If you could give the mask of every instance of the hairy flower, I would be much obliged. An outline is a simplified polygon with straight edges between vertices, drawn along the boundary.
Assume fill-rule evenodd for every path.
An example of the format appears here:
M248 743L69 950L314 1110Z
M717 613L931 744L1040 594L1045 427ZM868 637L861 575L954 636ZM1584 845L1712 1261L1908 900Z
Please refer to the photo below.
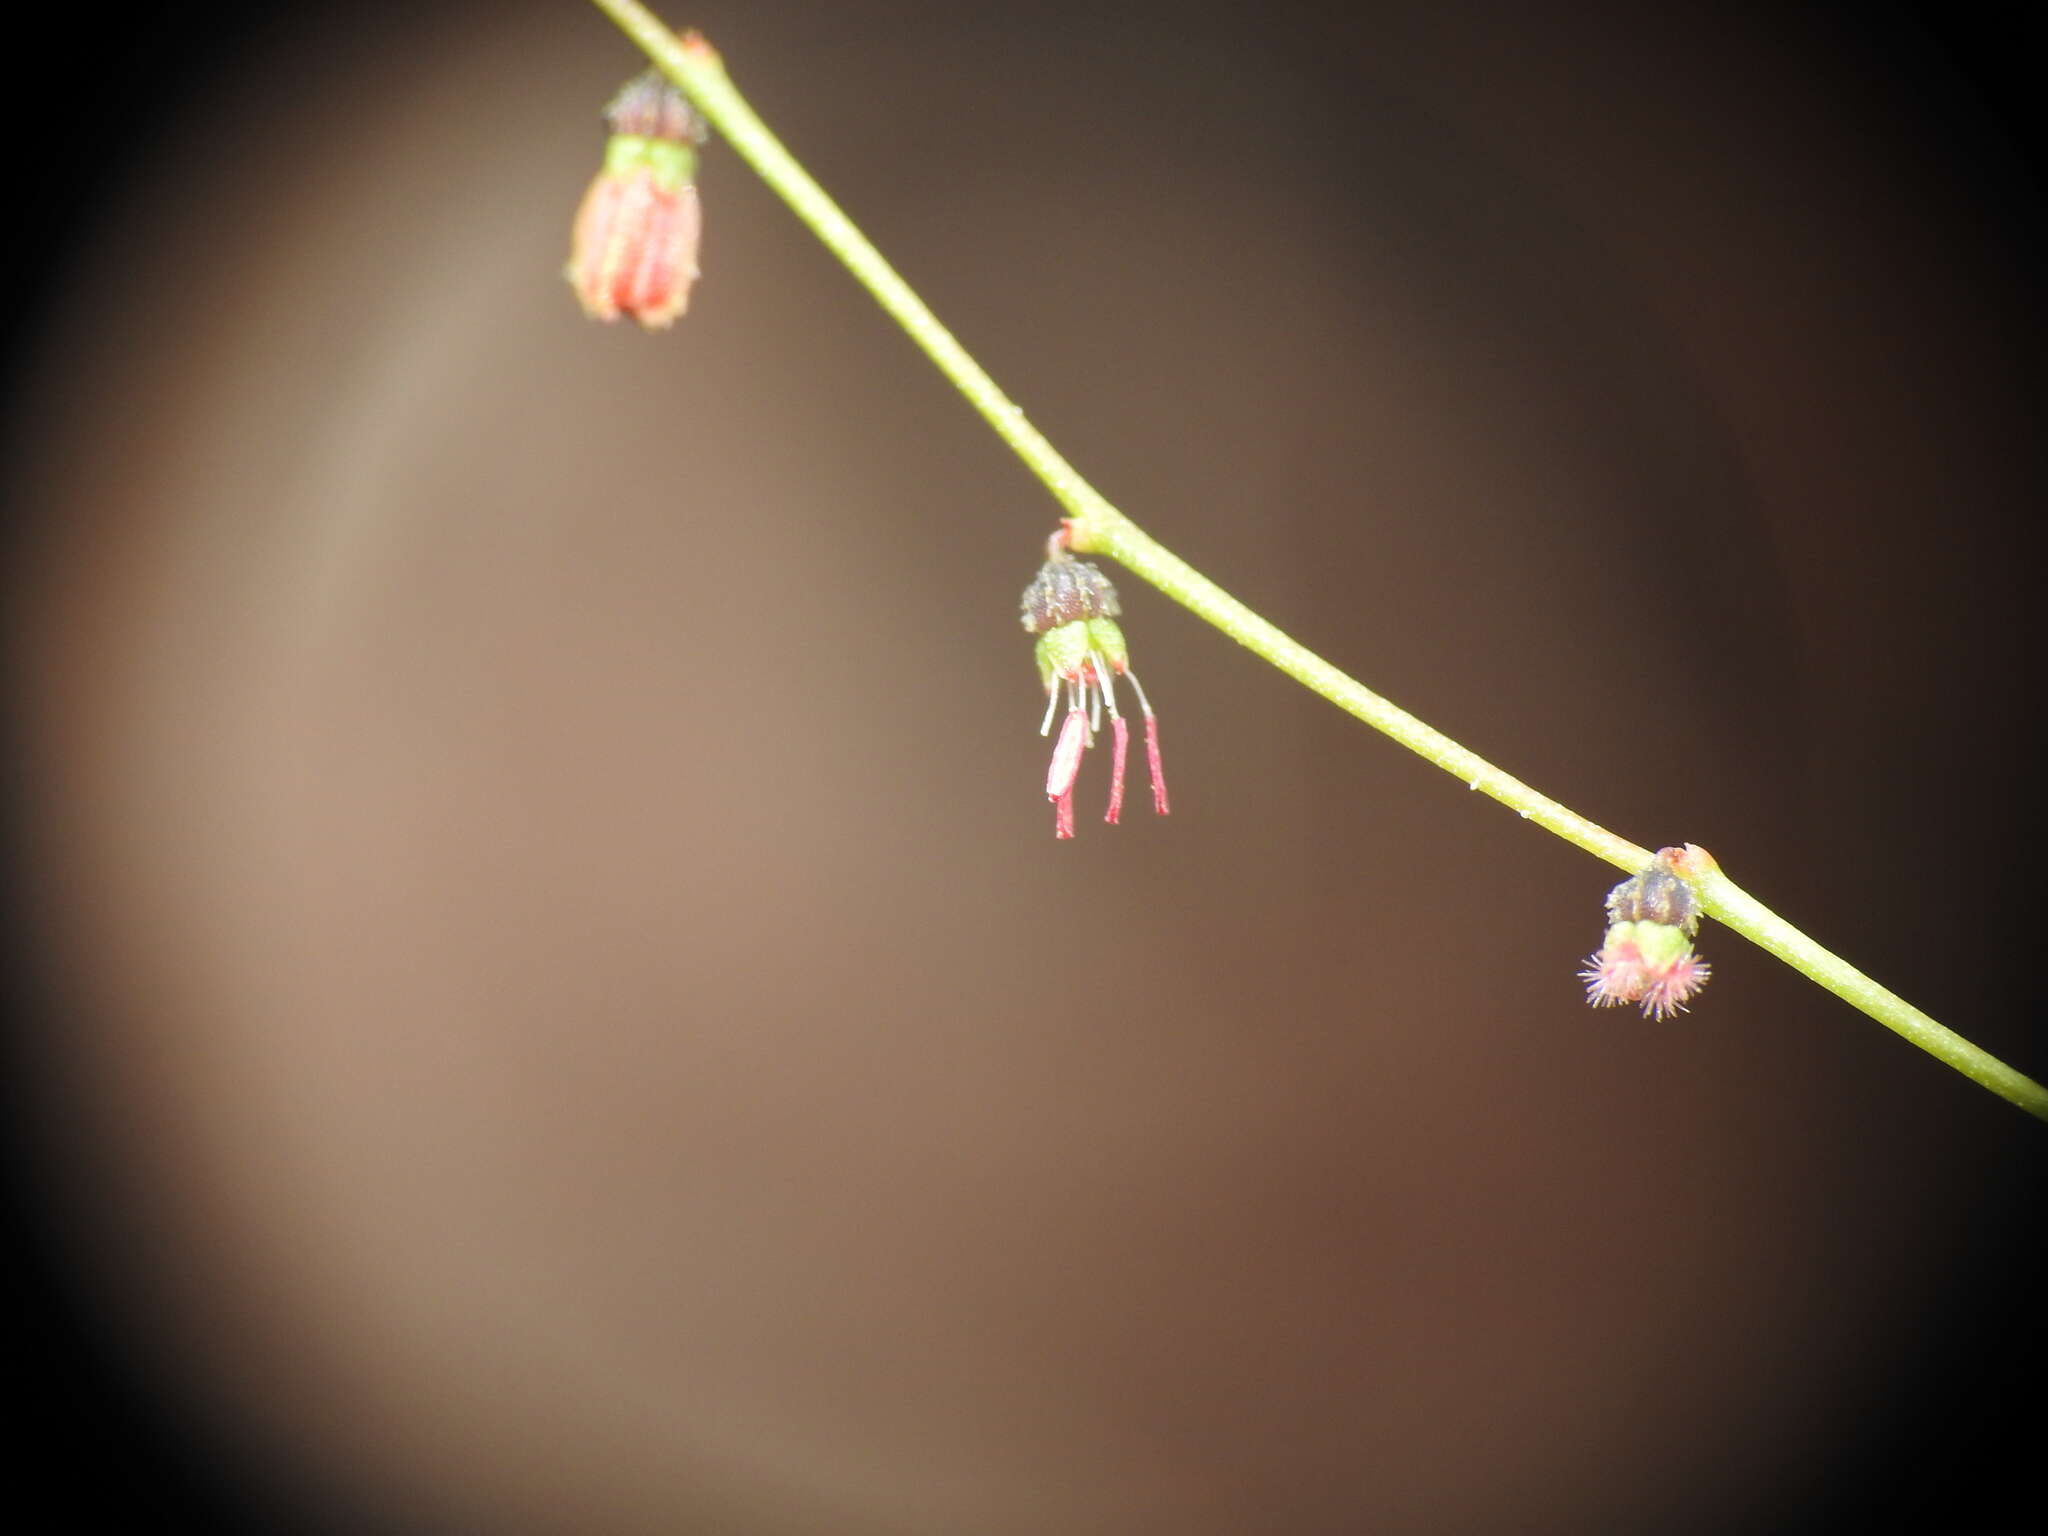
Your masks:
M1117 705L1114 684L1120 678L1129 685L1145 720L1147 756L1155 813L1168 814L1170 808L1163 773L1157 719L1135 674L1130 669L1126 642L1116 620L1121 610L1114 587L1095 564L1077 560L1068 552L1063 532L1048 542L1048 560L1022 595L1022 626L1037 638L1035 656L1048 701L1040 735L1049 735L1062 696L1068 705L1048 771L1045 792L1054 805L1056 837L1064 839L1074 836L1073 792L1085 750L1093 745L1106 712L1113 740L1111 783L1105 821L1114 825L1121 819L1130 729Z
M605 111L612 130L603 167L585 194L573 226L571 255L564 272L587 316L609 322L627 313L648 330L665 329L685 312L697 270L701 215L694 179L697 149L706 136L705 126L677 89L652 69L624 86Z
M1645 1017L1661 1020L1683 1010L1710 978L1710 966L1693 952L1692 938L1701 917L1691 885L1674 871L1672 858L1677 849L1661 851L1650 869L1612 888L1605 902L1609 924L1601 950L1589 958L1580 974L1592 1006L1638 1005Z

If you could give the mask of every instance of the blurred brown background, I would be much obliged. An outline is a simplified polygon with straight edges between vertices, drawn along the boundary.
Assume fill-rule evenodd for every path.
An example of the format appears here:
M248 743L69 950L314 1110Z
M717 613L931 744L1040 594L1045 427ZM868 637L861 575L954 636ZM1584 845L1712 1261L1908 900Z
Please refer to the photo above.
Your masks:
M71 228L24 314L8 403L9 631L21 946L16 1182L54 1351L42 1377L53 1441L93 1448L99 1499L183 1497L255 1528L430 1532L1694 1532L1803 1530L1871 1508L1955 1516L1964 1479L1995 1482L2032 1343L2041 1128L1711 926L1712 988L1674 1025L1585 1009L1573 978L1614 875L1381 741L1132 582L1125 629L1163 721L1176 814L1104 829L1092 764L1076 843L1052 840L1035 679L1013 609L1053 515L1041 491L730 153L707 152L705 276L689 319L666 338L586 324L558 278L569 214L602 146L596 110L636 61L593 10L535 4L325 7L139 33L115 50L89 172L39 183ZM1978 81L1907 20L1763 22L1725 8L937 5L705 3L694 12L770 121L1078 466L1149 529L1322 652L1506 767L1643 843L1704 842L1752 889L1986 1047L2040 1074L2048 1045L2014 972L2033 952L2008 846L2032 782L2036 183Z

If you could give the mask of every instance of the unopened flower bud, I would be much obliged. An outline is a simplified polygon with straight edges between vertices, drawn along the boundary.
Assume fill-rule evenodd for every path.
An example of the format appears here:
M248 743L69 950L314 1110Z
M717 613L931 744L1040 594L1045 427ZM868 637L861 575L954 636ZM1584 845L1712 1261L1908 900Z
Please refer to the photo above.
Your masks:
M1128 647L1117 621L1121 609L1113 585L1095 564L1075 560L1057 534L1049 546L1050 557L1022 596L1022 626L1037 638L1034 657L1049 700L1040 735L1049 734L1063 694L1068 707L1047 778L1046 791L1055 808L1056 837L1071 838L1074 832L1073 793L1083 754L1108 714L1113 741L1112 778L1105 822L1120 821L1129 743L1129 726L1118 709L1113 685L1119 678L1128 684L1145 718L1147 755L1156 814L1169 813L1156 717L1129 663Z
M695 278L702 216L694 180L698 145L706 138L706 127L679 91L652 69L624 87L605 111L612 130L602 169L591 184L576 215L566 275L588 317L608 321L630 314L647 330L664 329L685 312Z

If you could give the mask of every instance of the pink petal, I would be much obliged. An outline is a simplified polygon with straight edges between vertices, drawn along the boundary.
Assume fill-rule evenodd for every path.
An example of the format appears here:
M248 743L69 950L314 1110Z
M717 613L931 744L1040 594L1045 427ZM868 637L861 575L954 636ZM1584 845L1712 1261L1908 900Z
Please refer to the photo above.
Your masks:
M698 275L697 256L701 227L701 209L696 187L685 185L671 192L655 190L641 234L641 244L632 270L624 274L622 285L631 295L621 294L621 307L634 314L645 329L666 329L686 311L693 283Z
M616 320L619 310L612 292L612 276L607 266L616 259L611 240L625 186L621 177L601 173L590 185L576 215L572 237L572 251L566 274L588 317L606 321Z
M649 224L655 219L657 194L649 172L643 167L625 175L603 234L599 263L599 275L606 301L617 311L634 314L638 303L638 275L647 251Z

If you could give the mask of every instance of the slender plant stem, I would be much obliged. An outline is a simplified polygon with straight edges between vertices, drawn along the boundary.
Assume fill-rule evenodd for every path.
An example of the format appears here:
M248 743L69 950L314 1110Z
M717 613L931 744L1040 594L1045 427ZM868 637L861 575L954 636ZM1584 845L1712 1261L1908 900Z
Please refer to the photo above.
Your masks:
M636 0L593 0L655 64L850 271L1043 483L1068 513L1070 547L1110 557L1305 686L1528 820L1631 874L1650 866L1652 854L1543 795L1363 685L1294 640L1159 544L1091 487L1003 392L759 118L735 88L715 51L698 34L675 35ZM1680 865L1708 914L1971 1079L2048 1122L2048 1090L1955 1034L1828 951L1735 885L1703 850L1688 846Z
M1705 912L1922 1049L2037 1117L2048 1121L2048 1089L1953 1032L1832 953L1727 878L1704 850L1689 845L1677 866L1686 873Z

